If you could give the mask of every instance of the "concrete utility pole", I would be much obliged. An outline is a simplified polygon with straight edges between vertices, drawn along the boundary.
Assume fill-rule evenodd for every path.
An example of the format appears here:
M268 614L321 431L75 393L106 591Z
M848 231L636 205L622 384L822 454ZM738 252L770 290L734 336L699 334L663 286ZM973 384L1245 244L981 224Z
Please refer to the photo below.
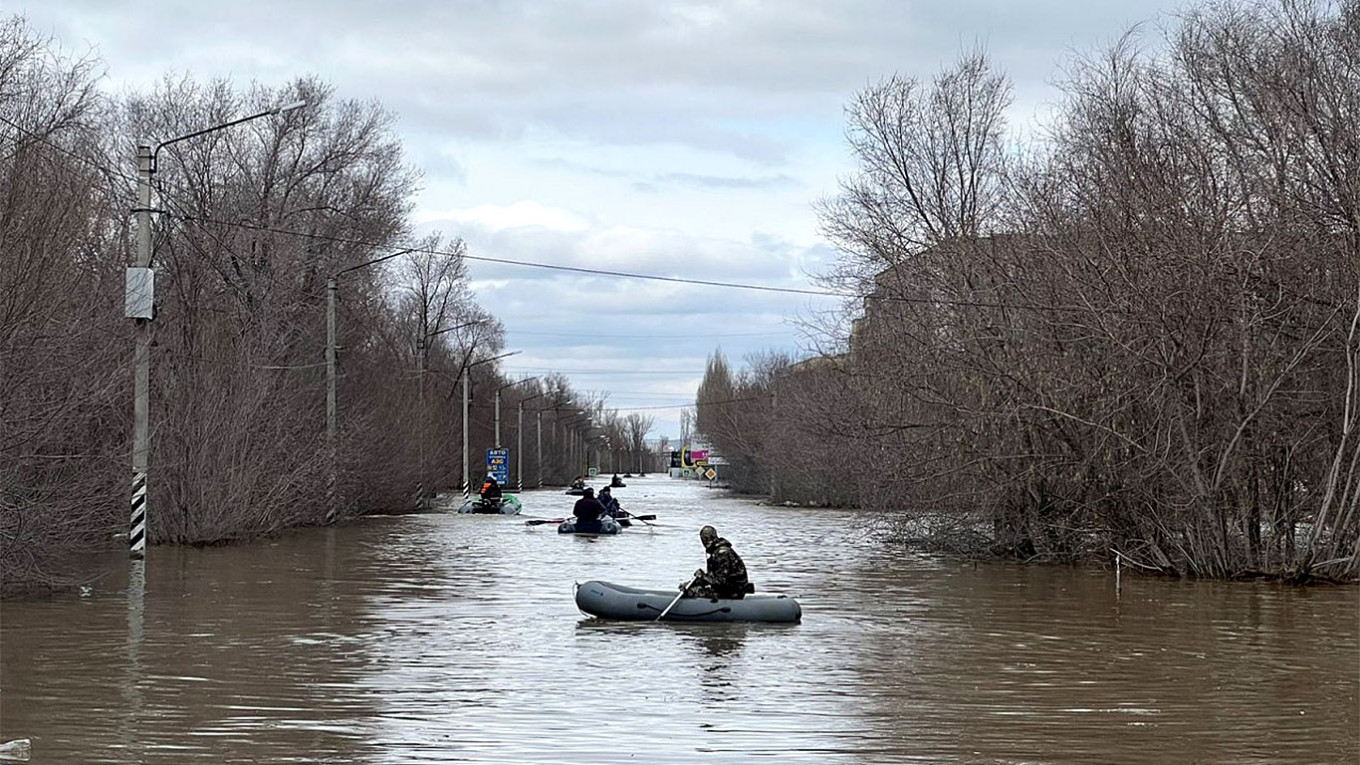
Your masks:
M469 410L470 406L469 381L470 365L464 364L461 377L462 391L462 474L461 485L465 503L470 497L469 452Z
M333 275L327 279L327 302L326 315L327 343L325 353L327 384L326 418L328 458L327 507L327 523L333 522L338 513L337 500L338 473L337 468L337 418L336 335L337 331L336 310L338 283L337 276Z
M543 411L541 408L536 411L537 429L537 437L536 462L538 470L537 483L537 487L542 488L544 472L542 457L542 415Z
M524 399L520 399L518 403L517 446L516 452L517 468L517 491L523 491L523 425L524 403L543 396L545 394L539 393Z
M418 340L417 346L418 354L418 394L420 419L418 436L419 444L419 478L417 496L417 502L420 509L425 509L428 490L426 453L427 427L428 418L425 412L425 388L424 381L429 340L438 335L484 323L485 320L478 320L424 333ZM422 332L424 327L422 322Z
M146 542L147 490L149 466L149 392L151 321L154 316L154 273L150 270L151 248L151 182L154 154L150 146L142 145L138 147L138 167L137 250L136 263L138 278L145 291L146 304L136 311L126 311L136 321L134 363L134 422L132 464L133 471L129 543L130 556L135 559L144 559ZM133 275L129 274L128 302L132 302L132 287Z
M462 376L463 400L463 441L462 445L463 459L463 492L465 501L470 498L471 490L470 482L469 447L469 411L470 407L469 384L470 368L483 364L492 362L521 353L521 351L513 351L464 365ZM499 434L497 433L496 440L499 447ZM497 420L499 407L497 405Z
M138 174L137 191L137 248L135 266L127 270L125 286L125 316L136 321L134 361L134 411L132 457L133 474L129 534L129 554L135 560L144 559L147 536L150 440L149 435L149 401L150 347L153 333L151 323L155 314L154 291L154 273L151 267L152 249L151 244L152 176L156 171L156 159L160 150L169 145L266 116L282 114L305 106L306 101L296 101L289 104L160 142L154 149L144 144L137 147Z
M412 252L414 248L409 248L337 271L327 278L327 305L326 309L327 339L325 354L327 381L327 446L328 452L327 523L333 522L338 514L338 498L337 485L338 481L337 458L338 423L337 404L337 320L338 280L341 275L357 270Z

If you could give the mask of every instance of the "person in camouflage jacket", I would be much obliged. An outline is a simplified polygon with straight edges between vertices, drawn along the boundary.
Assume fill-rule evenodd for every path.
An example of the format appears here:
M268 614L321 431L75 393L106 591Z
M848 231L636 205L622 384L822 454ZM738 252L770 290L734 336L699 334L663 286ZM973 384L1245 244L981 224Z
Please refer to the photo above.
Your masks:
M694 577L685 590L686 597L739 599L754 591L754 587L750 584L744 563L726 539L719 536L713 526L704 526L700 531L700 538L707 553L707 569L696 570Z

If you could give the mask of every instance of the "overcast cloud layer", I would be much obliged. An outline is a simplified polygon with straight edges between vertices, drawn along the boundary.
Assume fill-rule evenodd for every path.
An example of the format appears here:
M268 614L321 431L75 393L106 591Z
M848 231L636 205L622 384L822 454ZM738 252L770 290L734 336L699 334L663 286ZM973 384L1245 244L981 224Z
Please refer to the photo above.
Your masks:
M93 48L107 64L110 89L146 89L168 73L277 85L316 73L347 97L378 101L394 112L411 161L426 173L415 216L421 228L467 239L470 255L600 269L804 289L837 255L819 239L811 202L836 192L837 178L854 170L843 141L843 107L859 89L895 72L927 79L964 49L980 44L1014 81L1013 123L1032 126L1058 94L1049 86L1067 55L1107 44L1132 24L1173 12L1181 3L1072 0L898 2L893 0L670 2L643 0L519 0L239 2L195 5L167 1L20 0L16 10L71 49ZM563 371L579 390L606 393L611 406L656 417L655 435L679 436L679 406L692 402L707 356L719 345L733 361L762 348L807 353L796 318L837 305L834 299L622 279L475 261L471 266L477 298L507 326L511 376Z

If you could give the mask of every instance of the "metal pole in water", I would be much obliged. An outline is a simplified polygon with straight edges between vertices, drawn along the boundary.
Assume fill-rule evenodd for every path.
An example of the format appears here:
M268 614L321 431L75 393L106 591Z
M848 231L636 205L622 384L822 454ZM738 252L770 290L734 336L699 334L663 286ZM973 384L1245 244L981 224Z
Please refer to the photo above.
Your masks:
M327 305L326 312L327 344L325 354L327 389L326 416L327 428L328 466L327 496L327 524L333 523L337 515L337 434L337 382L336 377L337 337L336 308L338 283L336 276L330 276L327 282Z
M144 559L146 542L147 488L149 469L149 376L150 372L151 318L154 313L154 302L150 311L139 311L140 317L135 319L134 388L134 424L132 458L133 468L129 539L129 552L133 559ZM137 252L136 261L140 273L147 274L145 290L154 296L154 274L150 272L151 244L151 178L153 171L153 153L150 146L138 146L138 166Z
M462 481L463 495L466 503L470 496L469 465L469 425L468 421L470 400L469 391L468 369L465 365L463 372L462 382L463 416L462 443Z
M1120 597L1121 593L1122 556L1117 550L1115 554L1116 562L1116 598Z

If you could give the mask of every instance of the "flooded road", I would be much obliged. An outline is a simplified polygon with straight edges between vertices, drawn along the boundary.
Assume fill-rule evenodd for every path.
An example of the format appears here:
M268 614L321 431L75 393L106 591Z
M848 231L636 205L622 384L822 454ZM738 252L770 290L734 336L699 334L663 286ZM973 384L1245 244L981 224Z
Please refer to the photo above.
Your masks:
M1063 568L963 565L894 551L855 513L764 507L689 483L650 475L614 492L627 510L658 515L657 524L598 539L558 535L552 525L525 527L524 518L567 515L573 499L556 490L524 493L524 517L439 515L374 517L336 528L307 530L250 546L149 550L144 598L129 597L126 562L84 594L0 604L0 739L31 737L35 763L324 762L349 763L473 762L600 763L642 762L991 763L1355 763L1360 755L1360 595L1356 588L1291 588L1271 584L1174 582L1125 576L1118 599L1112 574ZM696 530L710 522L741 552L759 591L798 595L805 617L798 625L691 625L601 622L580 614L574 606L572 584L594 578L642 587L673 588L704 562Z

